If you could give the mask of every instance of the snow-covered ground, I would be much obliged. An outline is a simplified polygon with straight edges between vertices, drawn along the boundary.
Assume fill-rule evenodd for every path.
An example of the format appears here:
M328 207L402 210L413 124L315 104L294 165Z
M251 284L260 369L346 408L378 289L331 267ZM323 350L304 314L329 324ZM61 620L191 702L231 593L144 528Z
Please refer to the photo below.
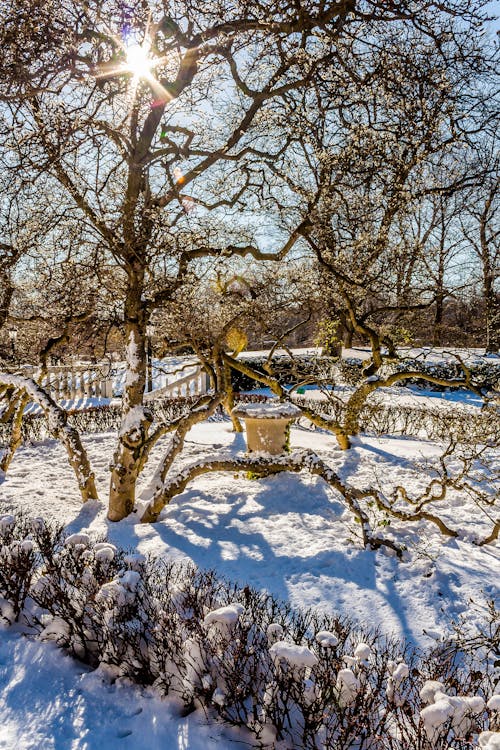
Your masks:
M400 357L414 358L434 363L446 361L457 361L457 356L469 363L484 361L500 361L500 355L492 353L486 354L483 348L430 347L398 347L398 353ZM368 359L371 355L370 347L357 346L350 348L342 348L342 355L343 359ZM294 348L290 350L294 355L315 356L321 355L321 347L309 347L307 348ZM249 358L269 355L269 350L255 350L241 353L239 358ZM279 348L275 350L275 355L287 355L289 351Z
M358 527L333 491L321 479L307 475L283 474L256 481L227 474L209 474L198 478L164 510L157 524L138 524L134 516L120 523L107 522L105 502L82 504L62 448L51 440L42 444L20 448L0 488L0 513L21 510L32 515L53 518L65 523L71 533L87 529L97 535L107 534L114 543L143 552L190 558L199 566L213 567L226 576L265 589L300 606L314 606L351 615L419 643L425 643L424 630L444 630L452 618L467 609L470 600L494 592L500 578L500 550L496 545L479 548L466 539L490 529L492 522L464 497L452 492L449 500L439 505L440 515L463 534L458 540L446 540L432 525L422 523L405 527L392 526L394 537L408 546L407 559L401 563L383 551L376 553L360 548ZM358 437L352 451L339 451L334 437L324 432L292 429L292 447L313 449L350 482L361 487L380 485L386 490L403 482L411 492L422 490L431 475L424 465L440 454L439 446L430 442L399 438ZM229 422L209 422L197 426L191 431L181 461L182 465L216 453L244 451L244 436L231 433ZM107 468L116 437L110 433L84 437L96 478L100 496L105 500L109 476ZM139 493L146 497L159 446L144 474Z
M405 387L398 386L379 388L369 396L368 402L417 408L432 409L471 408L476 411L484 405L484 401L475 393L466 389L461 390L455 389L435 391L414 385ZM303 387L298 395L308 399L319 400L325 400L332 397L346 401L354 391L353 386L336 385L334 394L327 389L309 385ZM260 395L270 397L275 396L270 388L257 388L242 393L249 395Z
M257 481L230 474L209 474L198 478L164 510L157 524L138 524L133 516L119 523L107 522L105 500L109 479L108 466L116 438L112 433L84 436L102 501L82 505L62 448L52 440L19 449L7 476L0 480L0 514L17 511L62 521L70 532L86 530L126 548L180 559L189 558L202 567L214 568L228 578L266 590L299 606L313 606L333 613L346 614L424 646L449 629L452 619L466 614L470 623L479 617L480 602L497 595L500 576L500 545L475 546L471 539L491 527L491 522L465 497L456 492L438 506L441 516L460 533L459 539L446 539L427 522L400 528L396 523L381 529L408 546L402 563L386 550L364 550L359 543L359 528L334 492L321 479L307 475L282 474ZM102 685L98 676L86 676L86 670L45 644L27 643L9 631L0 640L0 683L3 689L0 705L0 748L79 748L167 748L236 747L230 738L220 736L220 727L207 728L199 716L183 719L149 693L126 687ZM358 437L352 450L340 452L332 435L293 427L291 438L292 447L313 449L351 483L358 486L379 485L386 490L403 482L410 493L423 489L441 447L433 443L405 438ZM215 453L238 453L245 449L244 436L233 434L227 421L198 424L189 435L181 466ZM155 462L164 447L159 445L142 479L140 494L147 498Z
M0 631L0 750L209 750L242 748L243 734L209 721L201 710L184 717L172 701L159 699L152 690L142 689L118 682L111 684L98 672L93 672L63 653L52 643L33 642L12 631Z
M437 408L448 405L450 401L455 405L481 407L483 402L477 395L469 391L454 389L437 391L416 386L379 389L370 399L387 403L396 401L404 406ZM487 362L500 362L500 357L493 355L485 355L482 349L470 349L410 348L400 348L400 355L434 364L452 361L456 362L458 357L469 364L475 364ZM194 356L173 356L152 360L152 391L162 389L196 372L198 363ZM76 399L63 399L57 401L61 406L70 411L108 405L112 399L93 396L86 396ZM126 362L114 362L111 370L113 395L120 397L123 391L126 375ZM366 346L342 350L343 359L366 360L370 355L370 351ZM319 347L291 349L291 353L298 356L318 356L322 353ZM246 351L239 355L242 360L268 356L269 350ZM352 388L336 384L335 395L345 399L352 392ZM313 386L305 386L306 395L310 398L321 397L321 392ZM36 404L29 403L25 410L25 414L40 414L42 409ZM272 395L270 389L262 388L251 392ZM275 356L290 355L286 350L276 349ZM89 372L99 366L89 364Z

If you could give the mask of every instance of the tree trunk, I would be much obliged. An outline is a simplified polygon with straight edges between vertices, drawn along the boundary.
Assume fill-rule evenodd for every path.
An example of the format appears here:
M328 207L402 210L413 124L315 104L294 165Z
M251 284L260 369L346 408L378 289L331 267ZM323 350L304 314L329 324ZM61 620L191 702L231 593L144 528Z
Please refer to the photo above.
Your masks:
M480 239L480 250L479 254L482 262L483 289L486 311L486 335L485 348L487 353L496 353L500 347L500 301L495 291L495 275L497 266L498 250L494 250L493 234L489 230L489 225L494 221L494 215L491 211L498 188L498 179L490 190L481 213L479 229Z
M12 386L25 392L19 397L23 399L25 394L42 408L46 418L49 431L54 438L61 441L67 452L68 460L75 474L83 502L92 499L98 499L94 480L87 454L76 429L67 423L67 414L41 386L29 377L0 372L0 383Z
M146 311L142 299L144 271L139 263L129 271L129 286L125 303L126 361L126 379L123 397L121 426L119 433L119 440L112 464L109 499L108 518L113 521L121 520L132 512L135 502L136 483L142 466L141 458L143 449L152 421L151 413L143 406L143 395L145 390L147 365L146 358Z
M19 395L19 400L15 408L12 418L12 423L11 432L8 445L0 461L0 469L6 474L11 463L16 451L22 442L22 420L25 407L29 401L29 397L25 394Z
M342 345L344 349L352 348L353 345L354 329L350 320L347 316L342 313L339 316L342 332Z
M0 268L0 330L5 324L9 315L10 305L13 293L13 287L9 271L3 268Z
M225 409L231 419L234 432L241 433L243 429L241 422L235 414L233 414L233 409L235 404L234 395L231 379L231 369L227 363L222 364L223 387L222 389L225 394L225 397L223 403Z
M433 346L440 346L442 342L442 328L444 308L444 298L442 294L438 293L436 299L436 305L434 318L433 333Z
M486 336L485 347L486 353L497 353L500 349L500 301L495 291L493 277L491 273L485 271L483 283L486 312Z
M371 392L376 389L377 385L375 383L363 384L351 395L346 404L344 420L342 425L343 429L344 441L341 436L337 436L337 440L341 449L346 449L350 447L349 436L354 436L358 434L360 430L360 418L361 412Z
M442 223L441 232L441 236L439 256L436 278L436 304L433 331L433 345L438 346L442 344L442 331L444 311L445 291L444 283L445 281L445 261L446 255L445 236L445 229Z

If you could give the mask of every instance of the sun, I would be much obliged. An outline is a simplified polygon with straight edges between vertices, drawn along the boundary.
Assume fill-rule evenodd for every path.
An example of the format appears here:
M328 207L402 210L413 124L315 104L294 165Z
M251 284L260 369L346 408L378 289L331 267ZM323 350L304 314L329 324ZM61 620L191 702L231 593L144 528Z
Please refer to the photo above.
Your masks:
M128 70L132 73L135 78L144 78L149 79L151 76L151 72L156 62L149 56L149 46L145 43L142 45L134 42L126 46L126 65Z

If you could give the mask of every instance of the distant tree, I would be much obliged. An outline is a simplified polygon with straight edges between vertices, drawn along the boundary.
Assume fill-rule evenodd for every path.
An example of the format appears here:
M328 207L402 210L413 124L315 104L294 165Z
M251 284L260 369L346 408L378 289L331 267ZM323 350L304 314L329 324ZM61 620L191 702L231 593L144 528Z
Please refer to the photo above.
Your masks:
M347 65L342 44L337 47L337 64L304 95L300 106L290 100L288 118L295 137L294 157L302 168L291 170L289 152L272 166L275 174L286 175L299 205L314 191L318 197L301 232L316 257L332 307L331 322L369 343L372 354L363 371L366 379L351 393L340 420L317 420L317 424L334 430L342 449L350 446L350 436L359 432L361 411L368 397L380 387L393 385L418 376L412 367L405 372L391 368L398 358L397 345L412 337L404 324L435 306L438 327L443 315L443 304L448 292L447 261L458 252L457 221L461 195L484 180L484 169L472 166L464 156L479 129L498 119L487 103L495 94L487 83L494 65L488 49L481 58L480 37L458 35L451 46L447 18L435 25L432 41L408 27L396 33L389 27L349 45L355 65ZM462 378L450 381L424 374L428 382L474 387L465 364ZM282 385L276 377L266 383L284 398ZM449 224L452 218L456 225L452 234ZM430 249L438 267L429 260ZM438 38L442 43L438 50L434 45Z
M485 334L483 342L487 352L498 352L500 348L500 158L498 154L498 141L494 138L489 142L485 139L481 142L478 158L482 174L481 183L468 193L462 214L462 228L470 249L474 254L478 263L485 309Z

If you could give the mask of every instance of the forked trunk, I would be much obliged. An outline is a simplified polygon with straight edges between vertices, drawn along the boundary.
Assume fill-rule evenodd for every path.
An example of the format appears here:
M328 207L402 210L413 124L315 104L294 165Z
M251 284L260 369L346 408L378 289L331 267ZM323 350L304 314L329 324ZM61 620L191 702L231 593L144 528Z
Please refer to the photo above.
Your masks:
M231 370L228 364L224 363L222 366L223 382L223 389L225 396L223 403L225 409L231 419L234 432L241 433L243 428L241 423L237 416L232 412L235 405L234 392L231 380Z

